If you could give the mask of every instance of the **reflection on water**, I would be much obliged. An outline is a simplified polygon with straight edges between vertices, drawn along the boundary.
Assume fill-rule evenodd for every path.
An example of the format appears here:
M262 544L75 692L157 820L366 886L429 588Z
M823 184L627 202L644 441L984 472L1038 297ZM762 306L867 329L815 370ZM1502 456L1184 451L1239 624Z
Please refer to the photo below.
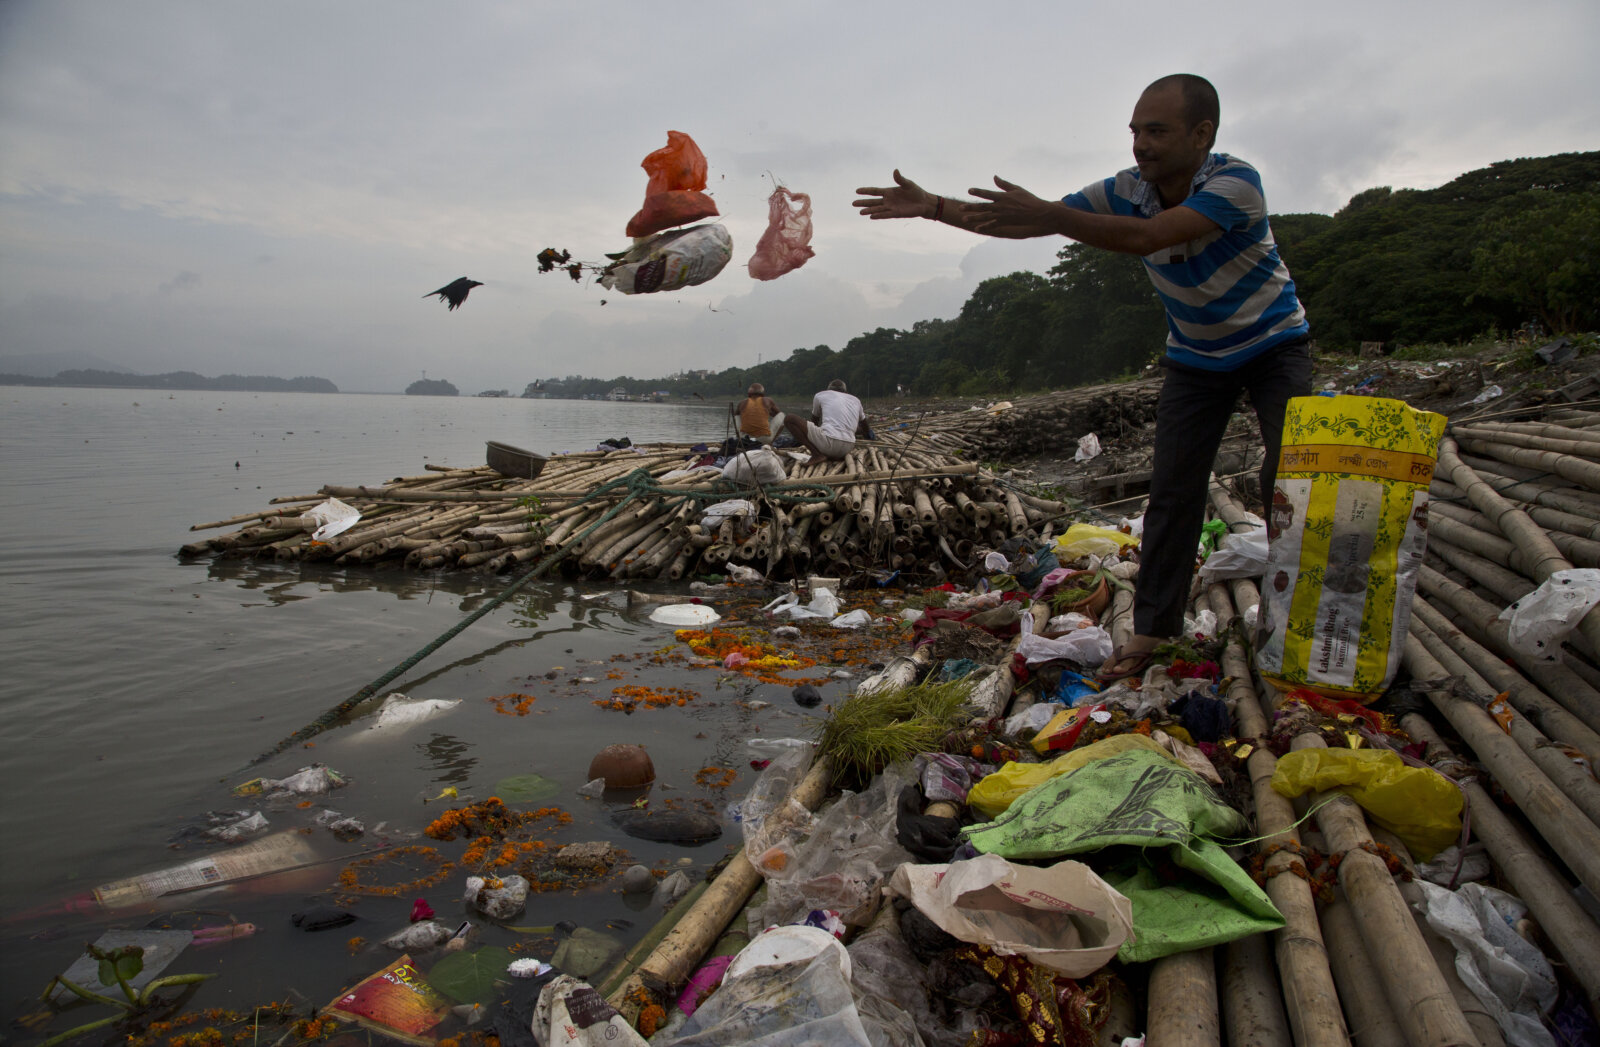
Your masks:
M11 598L0 602L8 659L0 690L8 747L0 766L0 834L21 849L0 864L0 984L13 991L0 1006L0 1022L9 1021L118 914L61 913L41 921L16 921L17 913L175 863L166 840L205 812L247 805L231 789L254 776L284 777L315 761L339 771L351 784L317 803L412 841L443 807L423 803L447 785L482 798L506 776L539 772L562 787L555 802L574 817L552 842L610 837L603 804L577 796L594 753L616 741L648 745L664 796L727 801L748 783L710 795L694 778L707 765L748 768L743 739L796 732L783 687L764 694L765 710L742 709L712 673L611 658L672 644L672 631L626 609L619 591L549 577L535 580L389 685L416 698L460 699L444 719L403 732L371 732L358 719L258 765L251 758L344 700L505 591L515 577L175 556L194 524L257 510L273 495L416 473L424 462L480 465L488 437L543 451L593 445L602 435L693 442L723 433L724 414L652 407L465 398L180 393L159 399L117 390L11 389L6 392L8 425L31 439L0 442L0 485L27 495L28 511L0 534L0 572ZM289 986L320 1002L381 964L347 954L342 936L303 935L291 928L290 913L329 901L338 863L306 870L291 888L269 879L183 905L224 905L263 930L248 940L185 957L183 971L216 967L222 977L198 990L197 1006L279 1000ZM623 897L606 888L530 899L526 925L569 919L590 927L631 914ZM316 807L260 803L274 829L307 831L318 851L344 859L384 841L341 842L315 823ZM644 684L697 690L689 707L624 715L595 705L619 686ZM373 931L405 926L411 899L363 898L355 908ZM628 841L630 855L646 864L714 859L667 844ZM504 715L488 699L511 691L535 696L525 715ZM486 925L484 944L513 945L517 935Z
M478 763L477 757L466 755L472 750L468 744L450 735L435 735L431 740L416 747L427 759L431 767L438 772L431 780L446 785L463 785L470 779L472 770Z

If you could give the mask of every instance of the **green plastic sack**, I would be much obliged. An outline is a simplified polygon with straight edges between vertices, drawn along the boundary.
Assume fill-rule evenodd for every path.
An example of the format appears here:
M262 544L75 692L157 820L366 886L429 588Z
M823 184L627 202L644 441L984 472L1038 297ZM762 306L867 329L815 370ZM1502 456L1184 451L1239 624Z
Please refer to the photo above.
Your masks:
M1133 749L1141 748L1167 756L1166 751L1148 736L1137 734L1124 734L1109 737L1066 753L1050 761L1029 763L1007 762L996 771L982 778L968 793L967 805L988 820L996 818L1028 791L1051 778L1076 770L1091 762Z
M1165 755L1137 747L1051 779L1027 792L994 821L963 830L977 850L1011 859L1049 859L1076 854L1133 904L1134 936L1117 953L1124 962L1144 962L1175 953L1211 946L1282 927L1285 921L1267 896L1215 840L1245 835L1245 818L1220 800L1205 780Z
M1309 791L1338 789L1359 804L1378 824L1399 836L1417 860L1426 861L1458 839L1461 828L1462 795L1457 787L1433 769L1408 766L1395 752L1372 749L1307 749L1291 752L1279 759L1270 785L1282 796L1293 798Z

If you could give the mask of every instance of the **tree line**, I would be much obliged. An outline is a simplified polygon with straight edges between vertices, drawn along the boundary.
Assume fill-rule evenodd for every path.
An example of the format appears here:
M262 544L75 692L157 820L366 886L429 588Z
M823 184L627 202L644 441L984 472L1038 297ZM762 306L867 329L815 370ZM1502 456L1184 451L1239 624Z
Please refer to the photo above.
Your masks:
M1592 330L1600 321L1600 151L1498 162L1430 190L1369 189L1355 196L1337 214L1279 214L1270 220L1321 350L1354 351L1365 341L1393 345L1453 344L1535 323L1552 334ZM954 319L920 321L907 330L884 328L861 334L837 351L823 344L751 367L663 378L565 379L540 383L546 396L603 395L617 386L635 395L660 390L682 397L727 398L760 381L772 396L805 397L841 377L860 395L974 395L1094 383L1137 371L1157 358L1166 342L1165 314L1138 258L1068 243L1047 275L1021 271L982 282Z
M289 379L268 376L227 374L215 377L207 377L191 371L181 371L149 375L93 369L73 369L60 371L52 378L14 374L0 374L0 384L13 385L224 391L338 393L336 385L327 379L313 376L301 376Z

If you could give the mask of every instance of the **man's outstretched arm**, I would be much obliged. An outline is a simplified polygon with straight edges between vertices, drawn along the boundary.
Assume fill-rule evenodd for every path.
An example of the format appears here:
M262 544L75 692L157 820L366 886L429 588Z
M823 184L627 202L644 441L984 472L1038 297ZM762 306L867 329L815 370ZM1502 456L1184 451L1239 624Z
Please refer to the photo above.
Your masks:
M1216 224L1195 210L1181 206L1169 208L1152 219L1104 215L1069 207L1061 202L1041 199L1023 188L996 177L997 190L971 189L982 203L937 197L894 171L895 186L860 188L854 204L864 216L874 220L915 217L934 218L946 224L984 235L1020 239L1058 234L1089 245L1123 253L1145 255L1200 237L1218 228Z

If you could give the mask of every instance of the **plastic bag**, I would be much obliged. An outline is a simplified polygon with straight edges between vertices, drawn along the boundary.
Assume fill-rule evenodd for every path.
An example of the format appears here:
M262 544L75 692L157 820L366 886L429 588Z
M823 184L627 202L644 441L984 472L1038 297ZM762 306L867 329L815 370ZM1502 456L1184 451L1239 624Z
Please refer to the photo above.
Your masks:
M1207 583L1232 578L1258 578L1264 572L1268 554L1268 537L1266 527L1255 530L1229 534L1223 537L1217 550L1208 556L1198 572L1202 581Z
M764 447L757 450L742 452L730 458L721 473L723 478L737 484L768 484L782 482L786 475L782 461L774 450Z
M1087 555L1103 556L1120 552L1139 543L1138 537L1115 530L1086 524L1075 523L1056 539L1058 561L1069 562Z
M729 1044L793 1047L814 1044L867 1047L873 1043L862 1023L851 982L852 966L848 952L833 936L815 927L777 927L754 938L729 964L720 988L704 1000L674 1036L664 1042L669 1047L722 1047Z
M718 529L725 518L754 515L757 511L755 503L747 499L733 499L716 503L705 509L701 518L702 526L712 530Z
M813 819L811 812L791 795L803 779L813 759L813 753L809 745L796 745L776 756L761 773L744 799L728 812L741 826L747 858L753 867L766 876L781 872L788 867L796 852L794 843L810 830Z
M1540 1020L1557 1002L1558 985L1551 966L1539 949L1518 935L1511 927L1525 916L1528 908L1517 898L1495 888L1467 883L1454 893L1424 881L1419 885L1426 899L1426 916L1429 926L1456 946L1455 968L1462 981L1492 1015L1512 1047L1554 1047L1555 1041Z
M702 192L707 187L707 163L703 153L688 134L668 130L668 145L649 154L640 164L649 175L643 208L630 219L625 231L630 237L646 237L672 227L719 215L716 204Z
M718 275L731 259L732 239L726 228L718 223L662 233L638 242L603 270L599 280L602 286L627 294L653 293L702 284Z
M1091 460L1099 455L1102 451L1101 445L1096 434L1091 432L1080 438L1073 458L1073 462L1082 462Z
M1538 660L1559 661L1561 642L1600 599L1600 569L1569 569L1552 572L1540 586L1503 610L1498 618L1508 623L1508 639L1512 647L1519 653Z
M758 242L756 249L748 264L750 277L760 280L771 280L798 268L815 254L809 245L812 235L811 205L809 194L793 193L779 185L769 197L769 225Z
M1028 666L1058 659L1065 659L1079 664L1096 665L1103 663L1112 654L1113 645L1109 632L1097 625L1075 629L1058 638L1049 638L1032 632L1032 613L1024 613L1016 651L1023 656Z
M1394 751L1368 749L1356 750L1305 749L1280 756L1271 781L1275 793L1291 798L1308 791L1339 788L1370 814L1375 822L1400 836L1417 859L1426 861L1460 837L1462 796L1456 786L1433 769L1407 766Z
M548 982L540 992L531 1029L540 1044L550 1047L645 1047L647 1042L591 985L564 973Z
M325 541L347 530L361 519L360 511L336 498L330 498L308 510L300 516L300 522L305 525L318 524L311 537L313 541Z
M460 699L451 700L441 699L414 699L399 692L391 692L385 699L373 719L368 731L386 728L394 729L410 726L454 709L461 703Z
M897 834L900 791L915 780L907 762L887 767L863 793L846 792L822 814L811 819L804 840L792 844L791 857L781 868L773 868L770 860L762 870L767 880L767 900L754 914L751 931L773 924L799 922L813 909L827 909L836 912L845 923L864 927L876 913L883 881L895 867L914 858L900 843Z
M780 597L763 607L763 611L770 611L776 616L786 616L798 618L826 617L831 619L839 616L839 600L832 590L824 588L813 589L812 600L804 606L799 604L797 595L791 592Z
M1001 954L1020 954L1038 964L1075 979L1092 973L1109 962L1132 933L1132 904L1083 863L1069 860L1042 867L1016 865L993 854L986 854L945 865L901 865L890 880L890 891L908 898L925 916L962 941L991 946Z

